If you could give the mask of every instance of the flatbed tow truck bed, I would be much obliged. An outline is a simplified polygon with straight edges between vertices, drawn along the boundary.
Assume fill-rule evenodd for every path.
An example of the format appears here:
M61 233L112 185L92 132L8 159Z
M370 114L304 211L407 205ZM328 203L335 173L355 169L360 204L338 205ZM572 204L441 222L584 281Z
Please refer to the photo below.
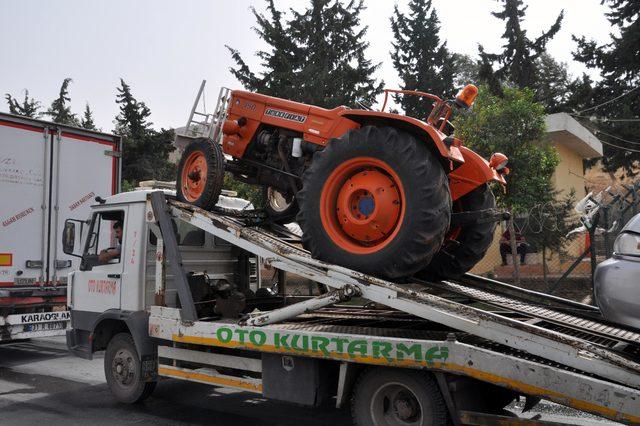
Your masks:
M193 304L183 303L181 309L151 306L149 321L149 335L158 339L159 375L263 393L264 355L272 353L312 359L334 360L339 362L337 405L343 407L353 384L352 377L359 367L369 365L425 369L435 372L449 411L459 413L453 419L454 424L486 424L484 415L456 408L440 372L469 377L629 424L640 424L640 333L606 322L595 307L523 289L469 274L459 280L431 282L416 279L404 284L397 284L313 259L288 236L250 224L253 220L220 212L209 212L165 197L164 193L156 191L150 194L147 204L147 223L160 225L158 235L164 236L165 251L156 258L169 260L181 300L191 300L176 241L171 234L170 218L187 222L233 245L261 257L265 263L277 269L296 274L325 285L333 291L269 312L255 312L242 320L197 320ZM335 304L350 296L359 296L376 303L377 308L371 309ZM158 259L156 273L156 294L163 293L163 262Z

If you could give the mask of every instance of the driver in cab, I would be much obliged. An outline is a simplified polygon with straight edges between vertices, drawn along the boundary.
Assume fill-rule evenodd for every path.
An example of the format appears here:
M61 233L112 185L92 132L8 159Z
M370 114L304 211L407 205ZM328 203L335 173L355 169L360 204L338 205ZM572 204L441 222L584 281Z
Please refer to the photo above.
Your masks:
M120 258L122 239L123 227L123 223L120 219L114 223L113 228L115 235L117 243L116 247L112 247L105 249L101 250L99 254L99 264L108 264L111 260Z

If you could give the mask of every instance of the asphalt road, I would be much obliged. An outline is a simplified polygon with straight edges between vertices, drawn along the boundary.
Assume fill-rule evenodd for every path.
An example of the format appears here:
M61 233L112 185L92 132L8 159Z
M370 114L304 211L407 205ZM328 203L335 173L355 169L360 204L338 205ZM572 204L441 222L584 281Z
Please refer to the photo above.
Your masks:
M112 397L104 380L103 361L101 354L91 361L75 358L67 352L64 338L53 338L0 345L0 423L15 425L35 425L39 426L89 424L97 425L108 424L175 425L188 424L231 425L326 425L337 426L351 424L349 412L331 407L312 409L269 401L251 394L175 380L164 380L160 382L153 395L143 404L129 405L119 403ZM594 425L615 424L550 403L545 403L538 406L534 412L527 413L526 418L540 413L541 419L580 425Z

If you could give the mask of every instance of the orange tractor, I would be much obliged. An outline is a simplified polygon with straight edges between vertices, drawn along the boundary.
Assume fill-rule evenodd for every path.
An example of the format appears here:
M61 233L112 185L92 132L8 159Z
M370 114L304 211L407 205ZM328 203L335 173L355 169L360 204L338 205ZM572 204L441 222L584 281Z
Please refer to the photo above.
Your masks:
M449 120L454 108L469 108L477 95L476 86L468 85L453 100L445 101L434 95L415 91L386 90L383 110L353 109L342 106L330 110L250 92L222 90L212 119L210 137L194 138L184 149L177 174L177 195L179 199L206 209L213 209L221 191L224 172L230 172L237 180L263 186L266 197L266 210L272 221L283 223L296 219L303 232L302 242L315 258L390 279L397 279L423 271L431 276L444 277L458 276L470 270L483 256L491 243L499 213L495 208L495 200L488 183L493 180L505 185L507 157L496 152L488 162L455 138ZM435 102L425 121L384 111L389 93L425 97Z

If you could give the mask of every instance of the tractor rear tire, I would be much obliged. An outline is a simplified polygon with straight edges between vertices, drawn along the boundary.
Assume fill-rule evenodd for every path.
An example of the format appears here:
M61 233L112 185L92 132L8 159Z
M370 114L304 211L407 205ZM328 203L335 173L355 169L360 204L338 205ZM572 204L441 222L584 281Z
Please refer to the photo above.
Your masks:
M176 185L177 197L179 201L189 203L207 210L212 210L218 201L222 188L224 177L224 156L220 145L209 139L203 138L197 138L185 148L178 167Z
M395 279L411 275L428 264L441 245L449 226L451 211L451 199L447 177L441 165L426 141L418 140L415 136L392 127L378 127L368 126L353 130L329 142L325 149L314 154L313 160L303 177L303 188L297 193L300 210L297 220L303 232L302 242L315 258L385 278Z
M456 244L447 247L447 244L437 253L425 271L429 277L440 278L458 278L473 268L485 255L493 240L497 222L493 221L486 223L473 223L462 227L455 239ZM488 184L484 184L462 197L458 202L461 211L472 211L490 209L494 209L496 205L495 198Z

